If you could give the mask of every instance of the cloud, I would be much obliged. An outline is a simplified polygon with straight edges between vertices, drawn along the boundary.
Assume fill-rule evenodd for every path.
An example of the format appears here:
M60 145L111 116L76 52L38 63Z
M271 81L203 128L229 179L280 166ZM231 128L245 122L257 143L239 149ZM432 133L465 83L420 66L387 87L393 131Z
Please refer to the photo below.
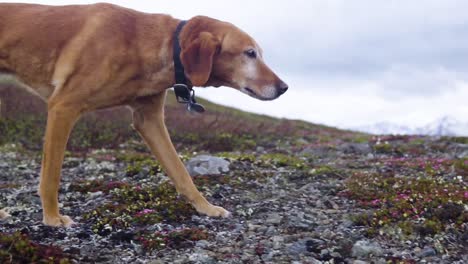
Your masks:
M181 1L134 1L126 0L111 2L147 12L171 14L175 17L185 19L201 14L232 22L253 36L264 49L266 62L290 85L290 90L278 100L271 102L259 102L230 89L198 89L202 95L219 102L266 114L300 119L341 126L353 126L384 121L393 121L401 123L425 123L445 115L468 118L467 104L468 98L468 42L468 0L416 0L412 1L398 0L293 0L283 1L257 0L217 1L213 0ZM94 1L75 0L71 1L46 0L34 2L52 4L89 3Z
M226 88L196 88L196 94L217 102L246 110L281 117L304 120L346 128L387 121L410 126L423 125L443 116L449 115L462 119L468 117L468 106L466 102L468 95L468 81L455 80L449 90L440 89L439 94L429 93L422 93L418 96L407 96L389 97L384 80L379 79L369 80L341 79L332 81L324 80L290 77L290 86L298 88L290 90L277 100L269 102L261 102L232 89Z

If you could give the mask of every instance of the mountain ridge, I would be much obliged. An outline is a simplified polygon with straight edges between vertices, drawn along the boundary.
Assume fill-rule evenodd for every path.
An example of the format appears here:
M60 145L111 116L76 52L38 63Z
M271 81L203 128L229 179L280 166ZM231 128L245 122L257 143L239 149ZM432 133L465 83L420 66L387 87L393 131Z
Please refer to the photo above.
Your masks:
M452 116L447 115L436 119L433 121L421 126L415 126L401 125L397 123L389 122L379 122L374 124L355 127L354 130L373 134L387 135L391 134L396 135L396 134L403 135L417 135L440 136L468 136L468 122L464 122Z

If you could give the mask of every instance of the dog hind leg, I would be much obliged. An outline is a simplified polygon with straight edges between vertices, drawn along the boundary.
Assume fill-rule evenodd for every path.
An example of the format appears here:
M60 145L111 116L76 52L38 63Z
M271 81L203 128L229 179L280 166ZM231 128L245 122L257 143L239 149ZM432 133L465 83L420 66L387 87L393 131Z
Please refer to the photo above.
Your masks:
M60 215L58 201L58 195L60 180L61 169L65 150L69 135L73 126L81 114L77 111L78 107L67 106L63 106L55 104L52 108L49 108L44 147L39 189L43 210L43 223L50 226L62 226L69 227L75 223L68 216Z

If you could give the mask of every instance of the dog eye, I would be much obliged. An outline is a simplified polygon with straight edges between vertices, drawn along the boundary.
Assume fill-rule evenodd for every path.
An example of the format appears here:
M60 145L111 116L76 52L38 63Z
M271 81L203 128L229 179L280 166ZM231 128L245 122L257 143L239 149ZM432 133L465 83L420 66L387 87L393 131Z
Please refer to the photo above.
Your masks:
M252 49L250 49L244 52L249 58L253 58L253 59L257 58L257 52L254 50Z

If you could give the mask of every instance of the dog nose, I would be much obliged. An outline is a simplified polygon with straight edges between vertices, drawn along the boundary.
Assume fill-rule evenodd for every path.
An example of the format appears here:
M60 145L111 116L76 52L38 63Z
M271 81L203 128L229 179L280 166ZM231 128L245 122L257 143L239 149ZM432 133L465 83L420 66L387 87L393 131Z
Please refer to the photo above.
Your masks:
M282 81L281 81L278 86L278 91L279 95L281 95L285 93L288 89L288 85Z

